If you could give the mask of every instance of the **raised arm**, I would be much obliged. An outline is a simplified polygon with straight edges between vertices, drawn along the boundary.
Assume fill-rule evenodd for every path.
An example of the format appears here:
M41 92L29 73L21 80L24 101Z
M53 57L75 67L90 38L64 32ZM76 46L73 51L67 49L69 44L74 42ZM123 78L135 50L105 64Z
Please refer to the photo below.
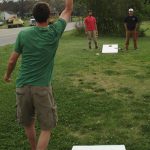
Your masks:
M73 0L65 0L65 8L62 13L61 12L60 18L64 19L67 23L68 22L71 16L71 15L73 8Z

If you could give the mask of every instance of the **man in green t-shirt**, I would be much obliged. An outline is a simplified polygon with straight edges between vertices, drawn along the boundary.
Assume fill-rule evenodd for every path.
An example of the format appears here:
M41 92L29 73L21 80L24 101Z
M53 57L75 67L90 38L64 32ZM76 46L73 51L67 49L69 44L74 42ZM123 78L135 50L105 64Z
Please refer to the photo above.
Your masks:
M35 27L32 27L22 31L19 33L17 38L14 51L11 55L9 59L7 71L4 77L5 82L10 82L11 75L15 67L17 61L20 55L22 56L20 68L16 83L16 89L17 111L17 118L20 124L24 125L26 135L27 135L32 150L46 150L50 139L51 129L55 127L57 122L57 116L56 107L53 96L52 92L51 81L54 62L54 59L58 45L60 39L68 21L71 15L73 7L73 0L65 0L65 8L56 22L48 26L48 21L50 14L50 9L48 4L43 2L36 3L33 9L33 15L37 23ZM41 128L41 132L37 143L36 142L35 119L35 115L36 116Z

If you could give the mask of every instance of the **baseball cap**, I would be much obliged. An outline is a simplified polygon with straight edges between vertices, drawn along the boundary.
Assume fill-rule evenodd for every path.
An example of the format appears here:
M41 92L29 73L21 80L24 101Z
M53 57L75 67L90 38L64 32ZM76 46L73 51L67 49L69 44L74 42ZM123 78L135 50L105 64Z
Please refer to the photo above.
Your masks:
M134 11L131 7L129 10L129 12L133 12Z

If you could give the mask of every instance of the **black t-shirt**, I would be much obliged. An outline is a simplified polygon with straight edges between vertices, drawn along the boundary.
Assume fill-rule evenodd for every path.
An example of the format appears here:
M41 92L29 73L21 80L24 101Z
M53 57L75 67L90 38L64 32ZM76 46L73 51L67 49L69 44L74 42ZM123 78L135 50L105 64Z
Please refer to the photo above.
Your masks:
M138 18L135 16L127 16L124 21L124 23L128 24L127 25L127 29L130 30L134 30L136 26L136 25L138 22Z

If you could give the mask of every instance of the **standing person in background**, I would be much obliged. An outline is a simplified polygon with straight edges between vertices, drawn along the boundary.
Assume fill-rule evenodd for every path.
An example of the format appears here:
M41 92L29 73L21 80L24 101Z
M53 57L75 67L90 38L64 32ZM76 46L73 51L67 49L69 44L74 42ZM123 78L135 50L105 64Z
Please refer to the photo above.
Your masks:
M54 60L59 41L66 26L66 24L70 18L73 8L73 0L65 0L65 9L60 15L59 19L53 24L49 26L48 21L50 14L50 8L47 3L41 2L36 3L33 9L33 15L36 21L36 26L27 29L20 32L17 38L14 51L11 55L9 59L8 66L4 79L6 82L10 82L11 75L14 69L18 59L20 55L22 56L21 65L17 79L16 84L16 89L17 111L17 118L20 124L24 127L26 135L29 141L32 150L46 150L48 146L52 128L56 127L57 120L57 116L56 107L52 93L51 80L53 70ZM35 119L35 114L40 125L41 131L38 142L36 142Z
M95 49L98 49L97 38L98 33L96 19L93 15L92 17L92 11L90 10L88 11L88 15L84 20L85 28L85 32L87 35L89 43L89 49L93 48L91 47L91 43L93 39L95 45Z
M131 7L129 10L128 16L127 16L124 21L124 25L126 33L126 39L125 46L126 50L128 50L129 42L131 36L133 37L134 47L135 51L137 48L137 34L138 22L138 18L134 15L134 11Z

